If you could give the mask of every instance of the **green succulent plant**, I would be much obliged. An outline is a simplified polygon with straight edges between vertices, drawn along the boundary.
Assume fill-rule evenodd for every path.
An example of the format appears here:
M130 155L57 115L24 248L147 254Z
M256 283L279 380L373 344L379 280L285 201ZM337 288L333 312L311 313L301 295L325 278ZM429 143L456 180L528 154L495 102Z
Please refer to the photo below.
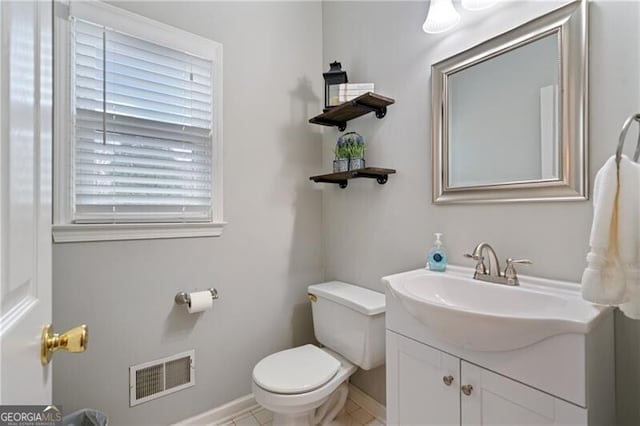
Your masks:
M350 158L350 147L346 144L337 144L335 147L334 152L336 160L337 159L346 159Z
M349 132L339 137L334 151L336 159L364 158L365 144L362 136L354 132Z
M362 143L352 143L348 144L349 158L364 158L365 146L364 142Z

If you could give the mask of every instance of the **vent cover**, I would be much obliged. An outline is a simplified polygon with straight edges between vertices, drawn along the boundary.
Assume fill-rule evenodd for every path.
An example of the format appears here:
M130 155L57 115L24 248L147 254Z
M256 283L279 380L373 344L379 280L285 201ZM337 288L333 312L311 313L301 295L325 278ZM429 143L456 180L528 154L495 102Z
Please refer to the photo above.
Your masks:
M195 385L194 368L195 370L195 350L190 351L130 367L130 406L134 406L148 401Z

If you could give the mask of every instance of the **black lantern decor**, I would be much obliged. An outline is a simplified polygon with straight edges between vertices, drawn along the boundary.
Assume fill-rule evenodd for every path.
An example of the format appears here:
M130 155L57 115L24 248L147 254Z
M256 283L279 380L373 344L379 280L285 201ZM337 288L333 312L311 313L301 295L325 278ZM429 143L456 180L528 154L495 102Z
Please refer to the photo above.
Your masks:
M347 72L342 70L340 62L335 61L330 64L330 70L323 74L325 82L325 112L329 109L337 104L337 100L339 93L339 89L338 84L348 83Z

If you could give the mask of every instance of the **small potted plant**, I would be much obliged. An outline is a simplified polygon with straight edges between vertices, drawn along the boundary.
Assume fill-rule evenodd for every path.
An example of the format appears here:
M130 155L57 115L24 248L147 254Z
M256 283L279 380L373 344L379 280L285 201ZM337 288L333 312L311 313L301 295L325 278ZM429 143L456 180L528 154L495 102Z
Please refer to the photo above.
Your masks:
M348 154L349 162L348 170L354 170L365 168L365 162L364 157L365 147L364 138L359 134L355 132L347 132L339 138L339 144L341 141L343 145L347 147L346 150Z
M349 162L349 170L355 170L365 168L365 158L364 160L365 145L363 141L350 145L351 150Z
M349 170L349 157L350 149L348 145L339 137L334 151L335 155L335 159L333 162L333 169L334 173L345 172Z

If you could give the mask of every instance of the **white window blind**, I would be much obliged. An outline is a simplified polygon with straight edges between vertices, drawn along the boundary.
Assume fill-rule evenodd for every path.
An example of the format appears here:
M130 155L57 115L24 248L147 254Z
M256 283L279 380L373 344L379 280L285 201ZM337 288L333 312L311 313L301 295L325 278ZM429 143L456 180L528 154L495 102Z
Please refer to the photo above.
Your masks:
M73 19L73 109L74 170L72 178L73 194L73 220L77 223L159 222L189 222L212 221L212 158L214 130L213 113L213 80L214 65L212 61L156 44L78 19Z

